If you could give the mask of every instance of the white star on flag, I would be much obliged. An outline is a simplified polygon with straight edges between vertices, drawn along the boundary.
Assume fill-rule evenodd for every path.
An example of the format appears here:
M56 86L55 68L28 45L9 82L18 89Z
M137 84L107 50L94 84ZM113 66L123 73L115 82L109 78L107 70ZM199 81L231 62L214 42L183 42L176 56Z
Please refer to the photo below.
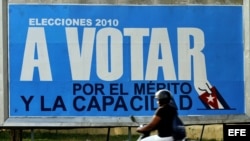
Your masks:
M211 95L210 94L208 98L207 96L208 102L212 102L213 104L214 100L212 99L216 98Z

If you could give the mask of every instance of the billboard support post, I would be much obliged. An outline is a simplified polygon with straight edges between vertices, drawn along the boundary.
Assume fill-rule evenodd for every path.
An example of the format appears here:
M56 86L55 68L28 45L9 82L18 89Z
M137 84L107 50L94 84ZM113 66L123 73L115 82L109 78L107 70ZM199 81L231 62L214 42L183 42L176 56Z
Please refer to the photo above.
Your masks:
M7 67L7 62L6 60L8 59L7 56L8 55L7 50L7 28L7 1L6 0L0 1L0 14L2 18L0 21L0 114L0 124L1 126L8 117L8 111L6 110L8 106L7 85Z
M245 80L245 104L246 110L245 108L246 114L246 115L250 116L250 112L248 108L249 106L250 108L250 102L249 104L250 98L249 94L250 90L249 81L250 75L249 71L250 67L249 61L250 45L250 12L250 4L249 0L244 0L243 7L243 17L244 23L243 21L244 31L244 54L245 66L244 70Z

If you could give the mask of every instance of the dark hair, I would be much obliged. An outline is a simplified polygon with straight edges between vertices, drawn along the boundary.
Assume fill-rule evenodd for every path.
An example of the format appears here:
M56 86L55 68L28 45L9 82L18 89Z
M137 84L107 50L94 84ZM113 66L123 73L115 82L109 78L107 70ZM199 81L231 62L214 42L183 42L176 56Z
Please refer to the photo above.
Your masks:
M161 106L165 104L168 104L170 101L170 96L169 98L159 99L158 99L160 107Z

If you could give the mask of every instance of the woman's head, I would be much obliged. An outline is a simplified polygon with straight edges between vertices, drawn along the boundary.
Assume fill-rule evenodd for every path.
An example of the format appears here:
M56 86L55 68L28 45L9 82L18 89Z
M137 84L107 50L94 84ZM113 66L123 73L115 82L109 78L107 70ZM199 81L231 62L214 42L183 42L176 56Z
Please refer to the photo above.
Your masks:
M158 101L158 104L161 106L165 104L168 104L170 101L172 96L171 95L170 91L169 91L165 89L161 89L163 90L159 90L155 93L155 97Z

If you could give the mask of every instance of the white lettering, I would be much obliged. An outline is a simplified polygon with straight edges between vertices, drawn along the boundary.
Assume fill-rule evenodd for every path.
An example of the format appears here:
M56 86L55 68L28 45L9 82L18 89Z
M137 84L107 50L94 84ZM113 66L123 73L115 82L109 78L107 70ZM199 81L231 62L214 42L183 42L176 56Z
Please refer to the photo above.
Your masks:
M228 129L228 136L239 136L237 135L242 136L246 136L246 129Z
M131 80L143 80L144 78L144 77L143 54L144 50L143 49L143 37L145 36L149 36L149 29L147 28L125 28L124 31L124 35L126 36L130 36L130 47L131 63Z
M97 75L98 75L100 79L108 81L116 80L120 78L123 74L123 37L121 33L118 29L112 28L103 28L98 31L96 39L96 61Z
M21 81L29 81L33 80L34 69L37 67L39 71L40 80L45 81L52 81L52 79L50 65L47 48L45 34L44 28L38 27L29 27L28 30L25 47L23 61L21 73Z
M75 80L89 80L90 78L91 65L92 61L93 51L95 35L95 28L84 28L84 32L83 33L81 49L79 45L80 45L79 41L77 28L72 28L68 27L67 29L66 27L66 35L68 48L70 65L72 74L72 79Z
M160 67L161 68L164 75L164 80L176 80L176 76L175 71L173 59L170 42L167 28L153 28L152 30L149 48L148 55L149 53L148 58L146 72L146 80L157 80L159 71Z
M32 26L92 26L92 24L93 24L91 19L77 18L65 18L67 19L61 18L40 18L42 19L34 18L29 18L29 25Z
M178 28L178 66L179 76L179 80L191 80L192 72L191 74L192 61L193 59L193 76L195 76L194 81L201 79L203 80L207 80L206 77L206 68L205 57L202 51L204 47L204 36L203 31L197 28Z
M178 80L191 80L194 75L194 81L207 80L206 70L205 57L202 51L205 46L204 39L204 35L201 29L195 28L178 28L177 31L177 61L175 62L174 61L175 54L173 55L169 34L167 28L152 28L150 33L150 28L124 28L122 33L119 29L113 28L102 28L96 31L96 28L83 28L81 43L81 46L77 27L67 27L65 28L68 51L72 80L90 80L91 72L96 74L101 80L110 81L117 80L124 76L124 71L130 71L131 75L131 80L158 80L159 73L163 73L164 80L177 80L176 73L177 73L175 63L179 64L178 65ZM39 71L40 79L46 81L51 81L52 79L46 41L44 28L40 27L30 27L28 30L24 54L22 70L20 79L24 81L29 81L33 80L33 75L35 67L37 67ZM125 58L130 60L130 66L125 68L124 59ZM127 36L131 39L128 43L123 41L123 36ZM130 51L126 57L124 53L125 47L129 47ZM34 20L30 19L30 24L34 24ZM150 40L145 44L145 38ZM96 57L95 62L93 61L93 57Z

